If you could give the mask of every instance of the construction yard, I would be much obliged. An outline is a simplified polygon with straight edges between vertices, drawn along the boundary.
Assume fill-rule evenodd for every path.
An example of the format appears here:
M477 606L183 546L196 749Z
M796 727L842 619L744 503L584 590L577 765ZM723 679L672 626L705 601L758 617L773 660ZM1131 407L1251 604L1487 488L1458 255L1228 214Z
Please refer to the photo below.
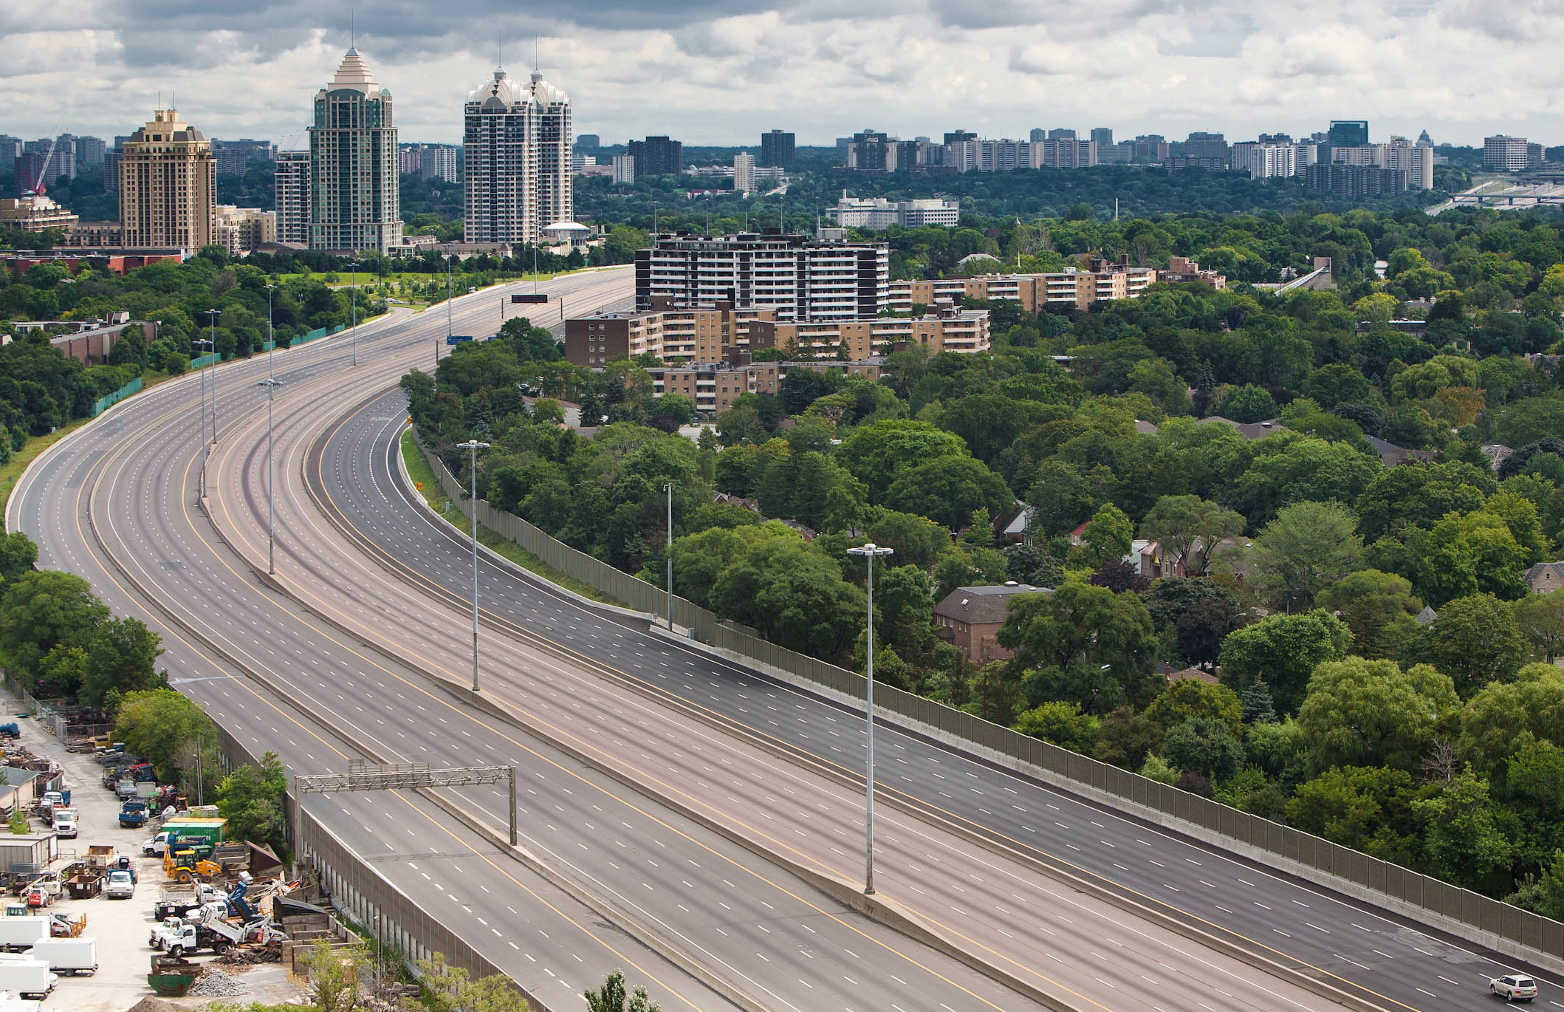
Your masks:
M188 945L197 951L180 953L186 963L164 967L177 991L180 976L193 976L187 996L169 998L174 1007L197 1008L215 999L280 1003L301 999L301 992L285 968L290 946L271 918L273 894L282 892L280 869L260 867L251 848L231 844L189 853L189 836L176 836L179 856L172 879L163 858L143 853L143 844L161 830L156 810L143 827L120 826L121 801L97 757L90 751L71 751L38 722L23 715L15 697L4 696L0 726L15 721L21 737L3 742L6 768L40 768L40 783L69 791L68 807L76 812L77 837L60 839L37 813L29 816L28 834L0 838L14 856L33 845L41 870L11 862L4 870L8 884L0 927L27 929L12 917L61 915L71 924L59 924L53 933L94 940L93 946L77 945L97 962L95 973L60 973L39 1007L82 1012L125 1012L155 993L148 982L155 952L148 941L160 924L154 909L189 894L207 904L188 910L186 923L162 926L172 951ZM113 870L134 871L134 893L128 898L109 898ZM57 883L58 898L42 899L46 890L25 881L35 874ZM237 890L240 868L259 871ZM324 922L335 928L328 917L307 917L312 927ZM180 818L170 820L170 832L183 833ZM204 895L193 892L204 878L211 882ZM190 818L192 824L218 824L221 820ZM175 878L192 878L182 886Z

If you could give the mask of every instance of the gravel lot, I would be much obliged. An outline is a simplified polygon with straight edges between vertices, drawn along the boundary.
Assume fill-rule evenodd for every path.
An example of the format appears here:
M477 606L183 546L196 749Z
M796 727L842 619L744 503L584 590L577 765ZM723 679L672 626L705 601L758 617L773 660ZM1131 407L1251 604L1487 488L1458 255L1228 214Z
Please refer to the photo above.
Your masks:
M135 831L118 826L119 803L100 783L101 769L90 755L68 753L63 744L29 720L20 720L23 744L36 754L53 758L64 768L74 807L80 814L80 834L77 840L61 840L62 865L87 852L89 845L110 844L134 857L139 885L132 900L108 900L102 897L76 901L63 894L50 910L78 919L85 913L88 922L82 936L96 939L99 971L91 976L63 977L43 1007L72 1012L124 1012L152 993L145 981L152 952L145 941L153 923L152 906L165 878L159 859L141 857L141 842L156 831L153 825ZM275 1003L297 1000L300 996L278 963L257 966L221 968L242 987L241 1000ZM199 1008L214 998L191 997L175 1000L180 1007ZM6 715L16 715L20 706L14 698L4 694L0 706ZM46 829L35 818L34 830ZM14 718L0 714L0 722ZM201 956L202 963L213 957Z

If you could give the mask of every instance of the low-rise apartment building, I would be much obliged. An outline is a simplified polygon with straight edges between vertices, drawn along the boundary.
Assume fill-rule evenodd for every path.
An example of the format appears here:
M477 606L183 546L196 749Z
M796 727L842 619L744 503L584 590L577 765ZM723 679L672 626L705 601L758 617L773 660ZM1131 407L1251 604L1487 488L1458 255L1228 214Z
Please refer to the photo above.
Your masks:
M940 300L1018 301L1026 311L1037 312L1046 308L1088 310L1095 304L1140 296L1159 277L1156 269L1130 266L1126 259L1118 262L1094 259L1089 268L1039 274L1013 274L892 282L888 294L888 309L907 313L916 305L933 305Z
M750 329L756 321L773 321L777 315L773 309L749 307L737 308L726 302L712 308L675 307L667 297L653 298L652 308L640 311L606 313L566 320L566 358L574 364L589 368L602 368L611 360L651 353L666 362L718 361L734 348L751 348Z
M803 361L753 362L745 364L704 363L648 369L656 394L677 393L690 398L703 416L712 417L729 409L737 398L746 393L777 395L781 382L791 370L803 369L820 372L836 369L877 382L881 372L881 360L871 358L860 361Z
M989 350L991 343L991 324L987 310L966 310L955 306L948 300L943 300L934 310L919 317L880 317L850 321L810 323L787 321L755 321L748 330L751 349L778 348L793 352L804 352L817 357L856 360L866 359L887 349L896 350L907 347L921 347L933 354L945 351L968 354Z
M667 363L714 362L727 358L731 352L780 347L825 359L867 359L886 347L920 346L934 352L972 353L989 350L991 334L989 315L985 310L962 310L947 303L921 317L888 317L804 323L780 320L774 309L723 305L710 309L677 307L660 298L651 310L600 314L566 321L566 359L576 365L597 369L616 359L651 354Z

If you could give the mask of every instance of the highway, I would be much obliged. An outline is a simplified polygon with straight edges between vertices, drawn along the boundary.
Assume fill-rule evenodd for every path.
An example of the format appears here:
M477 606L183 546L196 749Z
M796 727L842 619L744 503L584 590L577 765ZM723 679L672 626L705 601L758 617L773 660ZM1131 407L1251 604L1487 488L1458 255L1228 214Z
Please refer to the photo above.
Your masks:
M885 735L881 786L1052 863L1077 866L1215 931L1226 932L1278 957L1292 959L1391 1007L1430 1009L1465 1007L1503 967L1486 956L1435 938L1200 846L1189 844L908 736ZM629 679L702 708L715 723L762 732L784 746L858 776L863 739L852 723L844 729L838 708L652 635L593 623L576 604L484 557L481 568L481 595L495 627L520 625ZM395 465L397 394L357 411L322 447L320 467L339 513L366 539L395 558L396 563L460 600L470 593L470 551L464 538L427 514ZM779 722L774 714L791 710L806 716Z
M524 843L606 894L669 897L656 911L668 934L771 1008L851 1008L859 1000L911 1010L930 1000L955 1008L1034 1008L976 972L820 897L741 847L624 792L620 785L452 701L420 675L311 617L249 577L193 503L202 454L191 380L180 380L142 395L64 442L27 476L11 502L9 522L41 541L41 563L84 573L116 611L141 616L165 635L176 683L258 748L275 748L293 770L339 769L356 750L341 739L370 743L383 757L453 765L500 761L522 767ZM722 1008L730 1003L604 925L601 919L558 897L436 814L426 819L399 808L395 798L311 798L309 807L430 910L455 902L473 911L469 937L536 994L570 995L621 966L668 1007ZM384 385L425 354L446 326L443 315L373 325L359 335L359 369L349 369L346 343L337 338L278 356L283 416L296 419L345 404L360 384ZM259 414L264 360L218 369L223 454L234 425ZM498 825L504 803L496 793L458 792L455 800ZM675 915L703 920L710 947L678 937ZM610 282L576 279L576 286L597 285L602 303L624 299L626 271ZM494 310L486 299L466 312L463 327Z
M777 785L778 765L772 756L738 747L708 727L640 702L584 671L571 659L502 637L484 642L484 694L498 696L547 731L618 766L632 783L647 784L726 823L747 839L759 839L840 879L850 878L860 843L858 789L801 775ZM881 846L889 858L880 891L916 900L920 894L935 899L915 906L926 919L966 920L960 935L1039 987L1065 986L1078 995L1110 987L1178 992L1185 985L1175 978L1149 976L1148 971L1175 961L1206 966L1233 1007L1253 1007L1256 999L1305 1008L1313 996L1256 982L1253 970L1206 953L1167 932L1152 932L1054 888L1028 869L1018 875L968 845L889 814L882 819ZM375 636L378 615L430 615L431 604L411 589L391 581L311 519L307 501L285 488L277 505L285 543L278 548L278 574L304 571L294 592L320 613L332 613L354 635ZM259 565L266 556L260 524L236 523L228 507L235 502L255 521L265 517L262 497L245 495L240 483L258 489L257 438L239 434L229 445L249 448L241 465L235 448L215 459L215 520L231 542ZM444 621L428 621L415 640L399 650L458 685L465 684L469 643L465 611L453 610ZM584 638L615 641L628 633L617 626L592 629L591 617L575 612L558 618ZM400 432L405 414L390 398L372 400L364 416ZM296 472L300 444L291 428L277 442L286 473ZM1066 960L1061 952L1091 953L1094 946L1114 946L1122 963ZM942 882L940 864L970 868L971 884ZM364 487L378 503L390 486L371 478ZM695 938L711 928L679 921L680 930ZM1038 942L1069 935L1069 949ZM451 574L471 573L470 564L458 558ZM309 441L316 426L307 421L297 427ZM1004 924L976 912L1004 911ZM599 744L635 742L628 750ZM991 869L993 883L976 873Z
M278 355L278 579L329 624L261 585L240 558L265 566L263 360L220 368L223 430L208 476L215 530L193 503L200 448L189 378L145 393L66 441L26 474L7 517L41 542L41 563L84 573L116 611L139 615L164 633L179 686L303 772L342 765L354 739L390 756L439 762L516 761L524 769L525 844L647 918L770 1008L1026 1008L1035 1006L956 962L829 901L761 856L677 814L681 805L821 873L852 881L861 869L858 802L837 774L861 775L861 725L841 709L596 614L485 561L484 686L537 734L479 712L437 682L464 678L470 633L459 605L471 588L470 548L413 501L393 456L404 418L398 394L378 395L407 368L426 363L446 318L381 320L360 329L360 367L350 368L341 338ZM999 856L905 810L882 813L881 892L912 913L950 928L1009 972L1089 1008L1314 1008L1325 1002L1192 942L1071 894L1042 865L1073 864L1283 960L1303 961L1393 1008L1464 1008L1497 969L1488 961L911 738L886 734L881 787L1038 859ZM721 998L542 885L419 799L311 799L357 845L389 847L376 863L408 891L473 909L473 941L539 994L586 986L615 965L639 968L667 1007L723 1007ZM625 282L573 278L572 307L622 301ZM458 332L493 330L494 301L489 293L465 301ZM482 789L458 798L496 824L503 801ZM531 934L540 895L551 899L546 939ZM255 682L258 671L293 704ZM214 644L240 664L213 658ZM561 743L593 760L572 760Z

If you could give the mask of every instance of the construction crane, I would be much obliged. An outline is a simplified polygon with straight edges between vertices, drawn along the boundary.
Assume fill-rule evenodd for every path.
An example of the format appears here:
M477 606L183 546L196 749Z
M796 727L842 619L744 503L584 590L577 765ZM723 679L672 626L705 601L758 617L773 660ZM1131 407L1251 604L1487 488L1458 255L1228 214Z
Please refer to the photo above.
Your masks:
M46 196L46 184L49 168L58 143L57 135L50 143L48 151L31 188L23 191L23 196Z

